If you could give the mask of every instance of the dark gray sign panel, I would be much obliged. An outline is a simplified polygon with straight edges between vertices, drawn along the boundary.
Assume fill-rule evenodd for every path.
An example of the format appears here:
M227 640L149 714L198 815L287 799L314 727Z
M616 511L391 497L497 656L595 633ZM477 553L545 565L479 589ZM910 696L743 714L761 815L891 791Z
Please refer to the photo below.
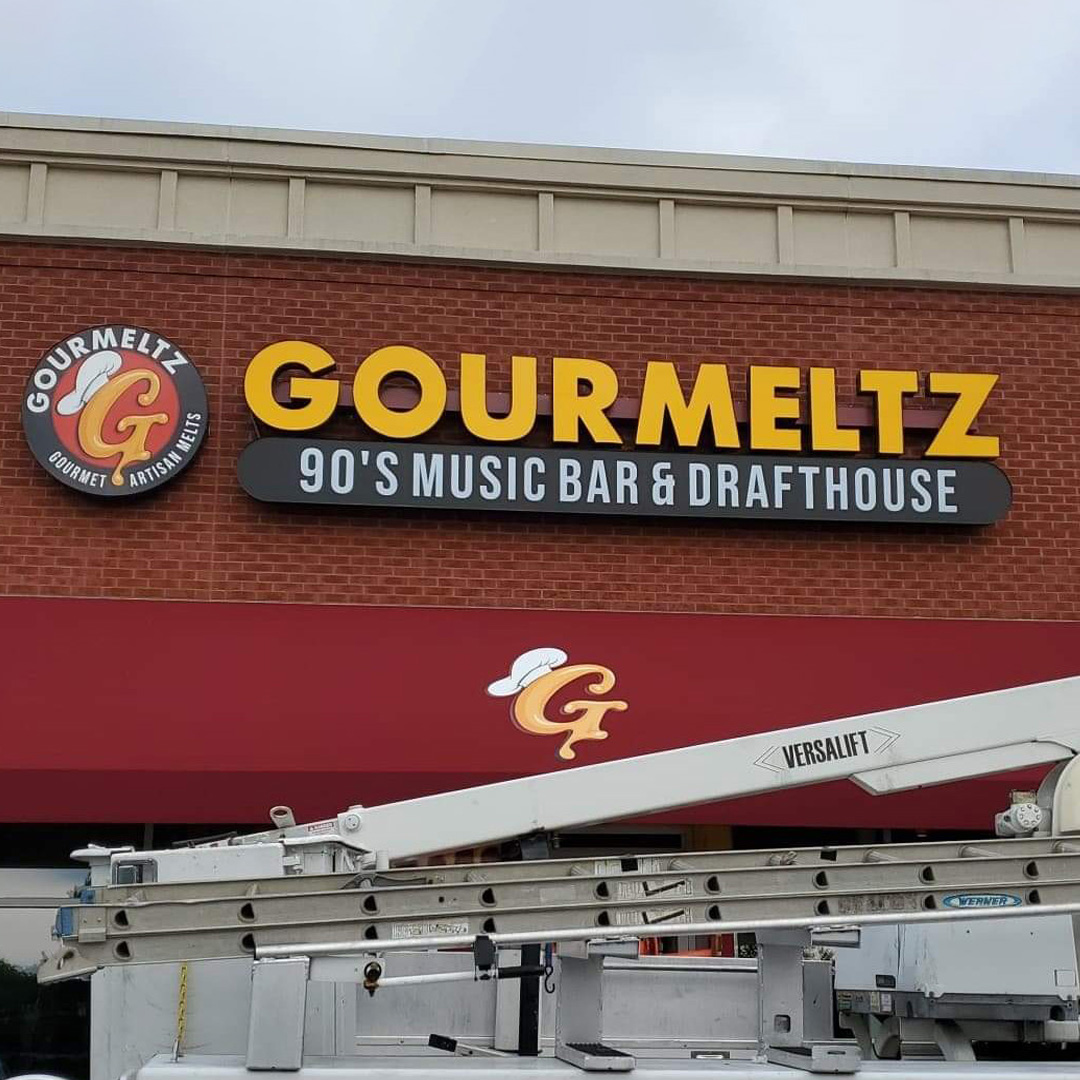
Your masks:
M239 480L248 494L261 501L321 505L460 509L692 518L730 518L972 525L993 523L1006 513L1012 500L1010 482L996 466L985 462L906 460L871 458L726 456L605 451L355 442L339 440L267 437L247 445L239 461Z

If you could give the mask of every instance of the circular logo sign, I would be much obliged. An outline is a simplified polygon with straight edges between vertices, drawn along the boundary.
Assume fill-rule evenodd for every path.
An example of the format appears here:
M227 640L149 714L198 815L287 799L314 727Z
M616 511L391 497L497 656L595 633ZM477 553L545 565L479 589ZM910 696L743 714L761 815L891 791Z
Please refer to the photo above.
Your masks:
M97 496L115 497L141 494L168 482L190 463L199 449L209 425L206 392L195 366L171 341L152 331L129 325L104 325L83 330L55 344L38 362L28 381L22 405L22 419L25 436L36 459L55 479L77 490Z

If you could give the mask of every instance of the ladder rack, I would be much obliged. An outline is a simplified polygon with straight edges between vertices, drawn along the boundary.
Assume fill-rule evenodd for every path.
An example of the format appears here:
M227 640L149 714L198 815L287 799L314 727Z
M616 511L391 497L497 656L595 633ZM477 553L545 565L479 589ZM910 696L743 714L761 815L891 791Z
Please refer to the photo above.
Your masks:
M1003 857L1040 857L1048 853L1080 853L1080 838L1034 838L950 841L710 851L460 864L443 864L320 874L309 873L271 878L233 880L221 879L160 883L114 884L95 887L90 898L95 902L114 904L325 891L355 888L378 888L390 886L504 882L520 879L556 879L564 877L738 869L785 866L820 867L889 863L931 863L936 861Z
M506 934L555 935L572 930L607 935L613 927L650 927L656 934L680 932L680 927L744 923L938 912L942 916L975 908L1059 905L1080 901L1080 844L1050 838L967 843L711 853L436 868L431 876L450 880L416 881L425 871L407 870L211 883L101 888L92 902L64 909L63 947L38 973L42 981L66 978L108 966L253 956L265 948L316 946L322 952L363 942L376 952L380 941Z

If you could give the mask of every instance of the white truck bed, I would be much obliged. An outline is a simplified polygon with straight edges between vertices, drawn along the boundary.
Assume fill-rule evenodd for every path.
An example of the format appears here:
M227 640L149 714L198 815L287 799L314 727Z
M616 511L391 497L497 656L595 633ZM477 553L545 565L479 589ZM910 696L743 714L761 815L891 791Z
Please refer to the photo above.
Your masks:
M506 1059L448 1057L444 1059L372 1058L310 1059L299 1071L288 1074L296 1080L507 1080L518 1076L525 1080L581 1080L581 1070L552 1058ZM1080 1075L1080 1062L1042 1063L907 1061L901 1062L865 1062L855 1077L864 1080L1043 1080L1076 1080ZM640 1060L631 1075L641 1080L794 1080L811 1075L782 1066L753 1062L714 1060ZM241 1057L184 1057L178 1062L159 1056L137 1071L127 1074L125 1080L252 1080Z

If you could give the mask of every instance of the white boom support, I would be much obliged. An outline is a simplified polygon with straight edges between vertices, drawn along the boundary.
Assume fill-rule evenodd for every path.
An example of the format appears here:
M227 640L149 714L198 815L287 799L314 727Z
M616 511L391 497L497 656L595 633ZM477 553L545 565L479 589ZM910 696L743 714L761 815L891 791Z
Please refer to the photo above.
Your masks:
M537 831L565 828L848 778L872 793L879 794L1070 759L1080 751L1080 676L1063 679L746 736L368 808L354 807L327 821L244 837L232 842L246 844L280 840L323 842L333 837L350 847L392 860L475 846Z

